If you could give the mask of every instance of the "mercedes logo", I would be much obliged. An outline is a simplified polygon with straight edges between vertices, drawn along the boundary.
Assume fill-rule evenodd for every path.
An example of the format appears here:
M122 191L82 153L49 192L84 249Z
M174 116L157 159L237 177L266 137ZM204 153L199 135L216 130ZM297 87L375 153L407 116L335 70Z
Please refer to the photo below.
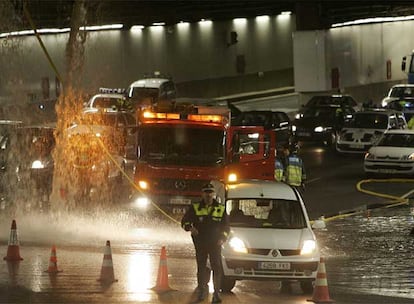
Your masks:
M185 181L183 180L177 180L179 181L175 181L174 185L177 190L183 190L185 189L187 185Z

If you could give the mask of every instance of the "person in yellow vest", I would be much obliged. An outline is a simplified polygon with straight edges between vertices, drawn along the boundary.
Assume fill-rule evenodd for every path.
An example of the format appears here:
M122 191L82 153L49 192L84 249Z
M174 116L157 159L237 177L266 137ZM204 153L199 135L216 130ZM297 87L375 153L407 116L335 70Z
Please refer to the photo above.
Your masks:
M414 114L410 119L407 124L407 127L410 129L414 129Z
M222 303L219 294L221 286L222 269L221 258L221 246L226 241L230 230L229 226L228 217L224 205L218 203L215 198L215 188L210 182L202 187L202 200L199 202L192 203L184 215L181 222L182 228L186 231L190 231L195 248L197 265L197 285L198 296L197 301L200 302L204 300L208 293L208 287L207 285L210 272L207 267L207 259L209 258L210 263L213 273L214 293L213 294L212 303Z
M274 177L276 181L284 182L285 180L285 163L286 157L284 154L284 153L283 149L279 149L275 150L276 157L275 158L275 166Z
M285 179L286 183L296 188L302 193L304 189L304 183L306 179L306 175L304 163L302 159L298 155L298 148L297 144L291 144L289 148L285 152L287 155L286 160Z

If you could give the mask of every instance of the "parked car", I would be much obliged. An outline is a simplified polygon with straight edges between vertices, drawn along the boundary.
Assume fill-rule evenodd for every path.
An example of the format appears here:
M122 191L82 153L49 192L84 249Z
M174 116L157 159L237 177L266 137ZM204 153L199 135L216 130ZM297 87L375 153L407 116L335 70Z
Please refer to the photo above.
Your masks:
M136 146L137 122L135 117L130 111L120 111L112 109L89 108L85 108L81 114L78 121L74 122L72 126L68 129L69 134L82 134L91 132L100 136L110 141L109 147L114 150L112 152L117 154L127 159L135 159L136 155Z
M321 106L332 106L330 105L337 106L348 107L352 108L356 111L362 110L362 104L358 103L353 97L349 95L334 94L332 95L316 95L311 98L299 111L294 118L298 119L302 117L305 110L310 107Z
M85 107L90 108L111 109L116 110L121 108L125 105L126 101L126 98L124 94L118 93L100 93L92 96L86 104Z
M347 122L342 130L339 134L335 149L339 152L348 153L363 153L367 152L369 148L375 144L386 130L395 129L405 129L407 125L405 118L402 112L394 111L396 110L378 109L373 109L371 110L363 111L352 114L352 119Z
M2 170L1 191L2 199L6 203L24 211L46 211L49 207L49 198L52 190L54 163L52 152L55 146L55 140L54 136L55 128L55 124L39 125L26 125L21 124L13 126L14 127L2 125L1 148L2 160Z
M282 146L288 144L291 140L293 135L292 128L292 124L290 119L286 113L281 111L245 111L236 116L232 122L232 125L239 126L262 126L266 129L270 129L275 131L276 135L276 141L277 145Z
M230 230L228 241L223 245L222 256L223 273L222 290L228 292L233 288L237 280L271 280L282 281L282 284L289 284L291 280L298 280L304 292L311 293L313 289L313 283L315 279L320 255L316 239L311 227L303 199L297 190L283 183L272 181L249 180L234 184L228 185L226 197L226 210L229 214Z
M382 108L383 107L387 107L388 103L389 103L396 100L413 100L414 98L414 84L399 84L392 86L388 92L386 97L384 97L381 103Z
M413 176L414 174L414 130L405 129L403 130L387 130L378 143L369 149L368 153L366 153L364 161L364 170L366 174L371 175L376 174L395 175L397 174Z
M293 121L293 130L296 140L301 141L324 143L324 145L331 145L335 146L337 137L345 122L353 116L351 115L355 112L352 107L333 105L327 106L315 106L307 108L304 111L302 117Z

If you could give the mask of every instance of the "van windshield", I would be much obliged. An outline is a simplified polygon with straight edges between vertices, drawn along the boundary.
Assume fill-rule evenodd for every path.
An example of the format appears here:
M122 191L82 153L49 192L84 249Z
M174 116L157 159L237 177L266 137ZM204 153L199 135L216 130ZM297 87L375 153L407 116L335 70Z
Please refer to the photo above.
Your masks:
M132 87L129 92L129 96L136 104L147 103L151 104L157 101L159 96L159 90L158 88L138 87Z
M265 199L261 198L257 199L249 198L243 199L228 199L226 202L226 209L229 215L230 225L236 227L272 228L287 229L299 229L306 228L306 221L299 201L271 199Z

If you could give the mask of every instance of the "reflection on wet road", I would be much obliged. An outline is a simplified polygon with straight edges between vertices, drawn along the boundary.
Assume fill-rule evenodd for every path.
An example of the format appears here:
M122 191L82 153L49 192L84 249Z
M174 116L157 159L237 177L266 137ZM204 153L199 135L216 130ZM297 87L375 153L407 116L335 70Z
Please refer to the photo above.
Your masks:
M176 224L167 224L157 220L145 222L145 228L137 228L140 224L136 217L130 217L126 214L114 214L97 219L61 215L53 221L47 216L28 216L17 219L21 255L25 259L18 264L0 263L0 285L15 291L8 294L5 303L16 303L23 299L34 299L38 303L54 303L58 302L75 303L84 302L99 303L105 300L117 303L133 302L142 303L180 303L184 300L188 301L196 284L194 253L189 235ZM339 294L357 294L389 296L414 300L414 268L412 264L412 253L414 249L414 236L409 236L414 223L411 207L405 206L391 209L372 210L369 216L365 214L352 216L328 222L326 229L315 231L326 260L328 278L331 295L339 303L353 303L341 301ZM266 299L276 298L280 299L286 296L279 293L277 283L267 282L263 283L242 281L237 283L233 294L225 296L227 303L247 303L251 300L267 303ZM162 299L154 294L151 290L156 281L161 246L167 246L170 285L179 290L168 298ZM110 286L102 285L97 281L102 263L104 245L107 239L111 240L115 276L119 281ZM51 244L56 244L57 248L58 267L64 271L55 276L44 272L48 267L50 248ZM8 219L1 218L0 252L5 255L10 228ZM305 303L308 297L294 292L286 303Z
M374 210L368 214L349 217L333 221L327 223L327 231L315 231L322 248L322 254L328 258L328 271L330 286L339 290L351 291L356 290L361 293L366 293L391 296L414 298L414 267L412 263L414 244L414 237L409 234L414 225L412 210L409 206L395 208Z

